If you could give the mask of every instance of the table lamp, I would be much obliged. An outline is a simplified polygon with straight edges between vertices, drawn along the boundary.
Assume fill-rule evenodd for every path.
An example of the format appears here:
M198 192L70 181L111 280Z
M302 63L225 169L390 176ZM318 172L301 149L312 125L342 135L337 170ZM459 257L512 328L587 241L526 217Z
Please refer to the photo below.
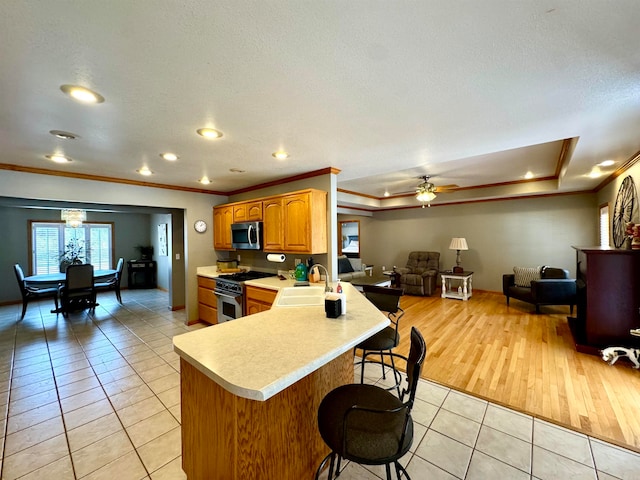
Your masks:
M468 250L468 246L465 238L458 238L454 237L451 241L449 249L457 251L456 258L456 266L452 268L454 273L461 273L465 270L460 266L461 261L460 252L462 250Z

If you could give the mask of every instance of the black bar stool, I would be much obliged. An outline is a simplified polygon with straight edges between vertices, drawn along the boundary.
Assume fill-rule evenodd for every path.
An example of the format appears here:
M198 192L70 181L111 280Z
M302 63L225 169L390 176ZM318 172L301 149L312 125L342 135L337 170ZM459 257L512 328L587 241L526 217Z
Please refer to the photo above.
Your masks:
M405 313L399 306L400 300L403 294L403 289L367 285L363 285L363 292L367 299L373 303L380 311L386 312L392 324L354 347L362 350L362 358L359 363L361 366L361 376L360 383L364 383L364 371L366 363L376 363L381 364L383 379L386 379L385 367L390 366L394 376L395 384L387 388L387 390L397 389L398 395L400 395L400 390L401 376L395 366L394 357L391 352L400 343L400 337L398 333L399 321ZM380 360L368 360L367 357L376 354L380 354ZM389 356L391 364L386 364L384 360L384 356Z
M318 412L318 423L321 436L332 452L325 457L317 469L315 479L317 480L330 460L328 480L333 479L334 467L336 465L336 476L339 475L341 458L365 465L385 465L387 480L391 480L391 464L393 464L398 479L402 474L410 480L409 476L398 460L409 451L413 440L413 423L411 412L421 371L426 355L426 345L422 336L416 328L412 326L411 337L411 348L408 358L393 354L407 362L407 388L402 390L399 397L380 387L366 384L353 384L340 386L327 394L321 402Z

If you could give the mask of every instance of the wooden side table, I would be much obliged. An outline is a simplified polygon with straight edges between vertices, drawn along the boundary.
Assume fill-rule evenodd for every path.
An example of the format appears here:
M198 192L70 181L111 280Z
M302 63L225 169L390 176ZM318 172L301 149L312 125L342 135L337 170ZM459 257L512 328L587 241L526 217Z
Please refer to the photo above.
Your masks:
M447 298L460 299L466 302L472 295L472 278L473 272L469 271L465 271L461 273L454 273L450 271L441 271L442 283L442 289L441 298ZM458 285L452 286L452 280L455 280Z
M399 288L400 286L400 280L401 274L395 271L383 271L382 274L391 278L391 286L394 287Z

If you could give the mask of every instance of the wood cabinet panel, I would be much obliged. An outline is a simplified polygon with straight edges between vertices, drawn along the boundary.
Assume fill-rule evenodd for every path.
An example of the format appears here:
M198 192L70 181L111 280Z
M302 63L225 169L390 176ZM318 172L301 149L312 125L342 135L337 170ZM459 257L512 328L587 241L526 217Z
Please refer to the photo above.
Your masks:
M327 252L327 232L326 192L315 190L285 195L283 201L284 251L297 253L316 254Z
M198 303L202 303L211 307L217 308L217 300L214 293L212 289L204 288L206 287L198 287Z
M217 298L213 292L215 288L215 279L206 277L198 276L198 306L199 318L200 320L210 324L217 324Z
M203 304L198 305L199 318L200 320L209 324L213 325L217 324L217 309L207 305Z
M198 276L198 285L199 287L203 287L211 289L215 289L216 283L215 279L213 278Z
M247 203L247 221L263 221L263 201L255 201Z
M309 194L286 195L283 200L284 224L284 251L307 253L310 248L311 238L310 232L311 230L310 205L310 201Z
M279 252L283 251L283 221L282 198L273 198L263 201L263 251Z
M250 286L245 286L245 311L246 315L249 315L265 311L270 309L275 299L277 292L273 290Z
M263 218L263 208L262 201L253 201L249 202L245 202L233 205L233 222L236 223L248 221L261 221Z
M286 389L265 401L257 401L235 396L207 377L183 359L180 360L181 372L182 450L182 467L188 478L193 479L229 480L262 479L296 480L313 478L316 468L329 451L318 432L317 413L320 403L326 394L339 386L353 382L353 353L349 351L314 371Z
M233 221L233 206L224 205L222 206L214 207L213 212L214 236L214 249L219 250L232 250L231 231L231 225Z

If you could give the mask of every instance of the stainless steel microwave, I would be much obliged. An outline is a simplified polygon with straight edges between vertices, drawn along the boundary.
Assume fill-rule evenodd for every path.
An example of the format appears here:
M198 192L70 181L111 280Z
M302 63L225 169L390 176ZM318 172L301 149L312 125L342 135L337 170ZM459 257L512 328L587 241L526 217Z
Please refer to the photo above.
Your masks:
M242 223L235 223L231 225L232 248L250 250L262 250L262 222L244 222Z

